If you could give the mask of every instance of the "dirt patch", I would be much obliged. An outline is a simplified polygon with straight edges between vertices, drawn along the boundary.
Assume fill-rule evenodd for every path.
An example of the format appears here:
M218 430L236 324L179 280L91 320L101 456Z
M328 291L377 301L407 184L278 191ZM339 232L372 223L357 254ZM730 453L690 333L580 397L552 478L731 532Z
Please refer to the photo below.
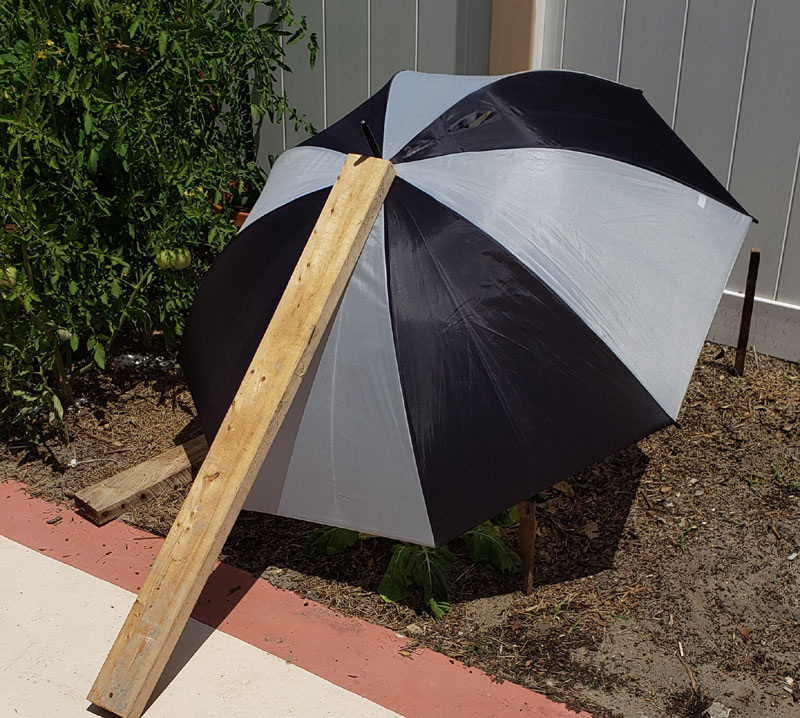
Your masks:
M800 715L800 557L789 558L800 550L800 368L795 364L750 355L745 378L732 376L730 356L714 345L705 346L677 424L568 480L576 496L553 491L539 506L535 593L527 598L518 591L519 579L470 562L460 541L451 544L457 559L451 572L453 609L439 622L424 613L420 594L399 605L384 604L375 592L389 559L392 541L372 538L337 556L313 560L302 553L313 524L244 511L223 551L226 560L285 589L408 635L410 647L425 645L477 667L602 716L700 716L716 702L732 709L731 718ZM173 363L151 360L141 366L117 366L108 376L89 378L77 390L82 402L68 413L69 445L54 437L35 447L6 431L0 459L0 475L27 483L31 494L63 502L80 489L198 433L191 400ZM138 526L164 535L183 498L177 490L160 502L140 507L124 518ZM506 541L516 549L516 529L502 529Z

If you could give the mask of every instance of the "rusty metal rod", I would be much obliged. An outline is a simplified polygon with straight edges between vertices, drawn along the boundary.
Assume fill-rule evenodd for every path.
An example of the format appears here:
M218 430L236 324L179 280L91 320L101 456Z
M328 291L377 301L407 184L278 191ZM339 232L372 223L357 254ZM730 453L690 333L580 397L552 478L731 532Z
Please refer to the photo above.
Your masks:
M745 295L742 308L740 327L735 360L735 370L738 375L743 375L750 330L757 278L760 260L760 249L752 249L751 251L746 284Z

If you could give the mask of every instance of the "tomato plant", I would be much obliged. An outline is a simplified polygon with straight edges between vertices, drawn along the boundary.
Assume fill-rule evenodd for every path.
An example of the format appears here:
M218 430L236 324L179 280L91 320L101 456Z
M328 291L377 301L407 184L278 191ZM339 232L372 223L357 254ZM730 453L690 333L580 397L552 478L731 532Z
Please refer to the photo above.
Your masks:
M306 42L312 65L317 41L285 0L144 0L140 3L106 0L32 0L22 3L0 0L0 217L0 411L9 418L33 425L45 416L57 423L72 395L71 380L90 366L104 368L107 353L122 332L146 342L154 330L162 332L170 348L175 344L200 276L236 230L214 204L251 205L267 174L255 161L259 125L285 117L305 125L280 89L277 74L284 65L283 47L290 42Z

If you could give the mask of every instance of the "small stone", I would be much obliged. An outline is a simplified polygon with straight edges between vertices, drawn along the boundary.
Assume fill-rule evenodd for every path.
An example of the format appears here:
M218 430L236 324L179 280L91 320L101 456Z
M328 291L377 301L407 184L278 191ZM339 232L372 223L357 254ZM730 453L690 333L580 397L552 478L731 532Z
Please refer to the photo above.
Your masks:
M421 636L425 634L425 629L414 623L410 623L404 630L405 635L412 638Z
M711 718L729 718L732 709L717 701L715 701L704 711L704 715L707 715Z
M791 553L787 558L787 560L792 561L794 561L798 556L798 552L794 551L796 552Z

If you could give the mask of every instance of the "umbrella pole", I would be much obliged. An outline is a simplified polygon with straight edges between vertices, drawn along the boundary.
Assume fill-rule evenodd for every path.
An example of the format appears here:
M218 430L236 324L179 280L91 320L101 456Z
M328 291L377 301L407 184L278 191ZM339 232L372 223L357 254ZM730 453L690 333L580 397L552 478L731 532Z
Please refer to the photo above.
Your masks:
M185 501L148 576L87 698L93 703L125 718L140 717L223 547L265 457L338 304L395 175L392 164L382 159L348 155L276 310Z
M537 528L536 509L536 499L532 499L521 502L518 506L519 514L519 536L522 579L522 591L525 595L529 595L533 592L534 576L535 537Z

